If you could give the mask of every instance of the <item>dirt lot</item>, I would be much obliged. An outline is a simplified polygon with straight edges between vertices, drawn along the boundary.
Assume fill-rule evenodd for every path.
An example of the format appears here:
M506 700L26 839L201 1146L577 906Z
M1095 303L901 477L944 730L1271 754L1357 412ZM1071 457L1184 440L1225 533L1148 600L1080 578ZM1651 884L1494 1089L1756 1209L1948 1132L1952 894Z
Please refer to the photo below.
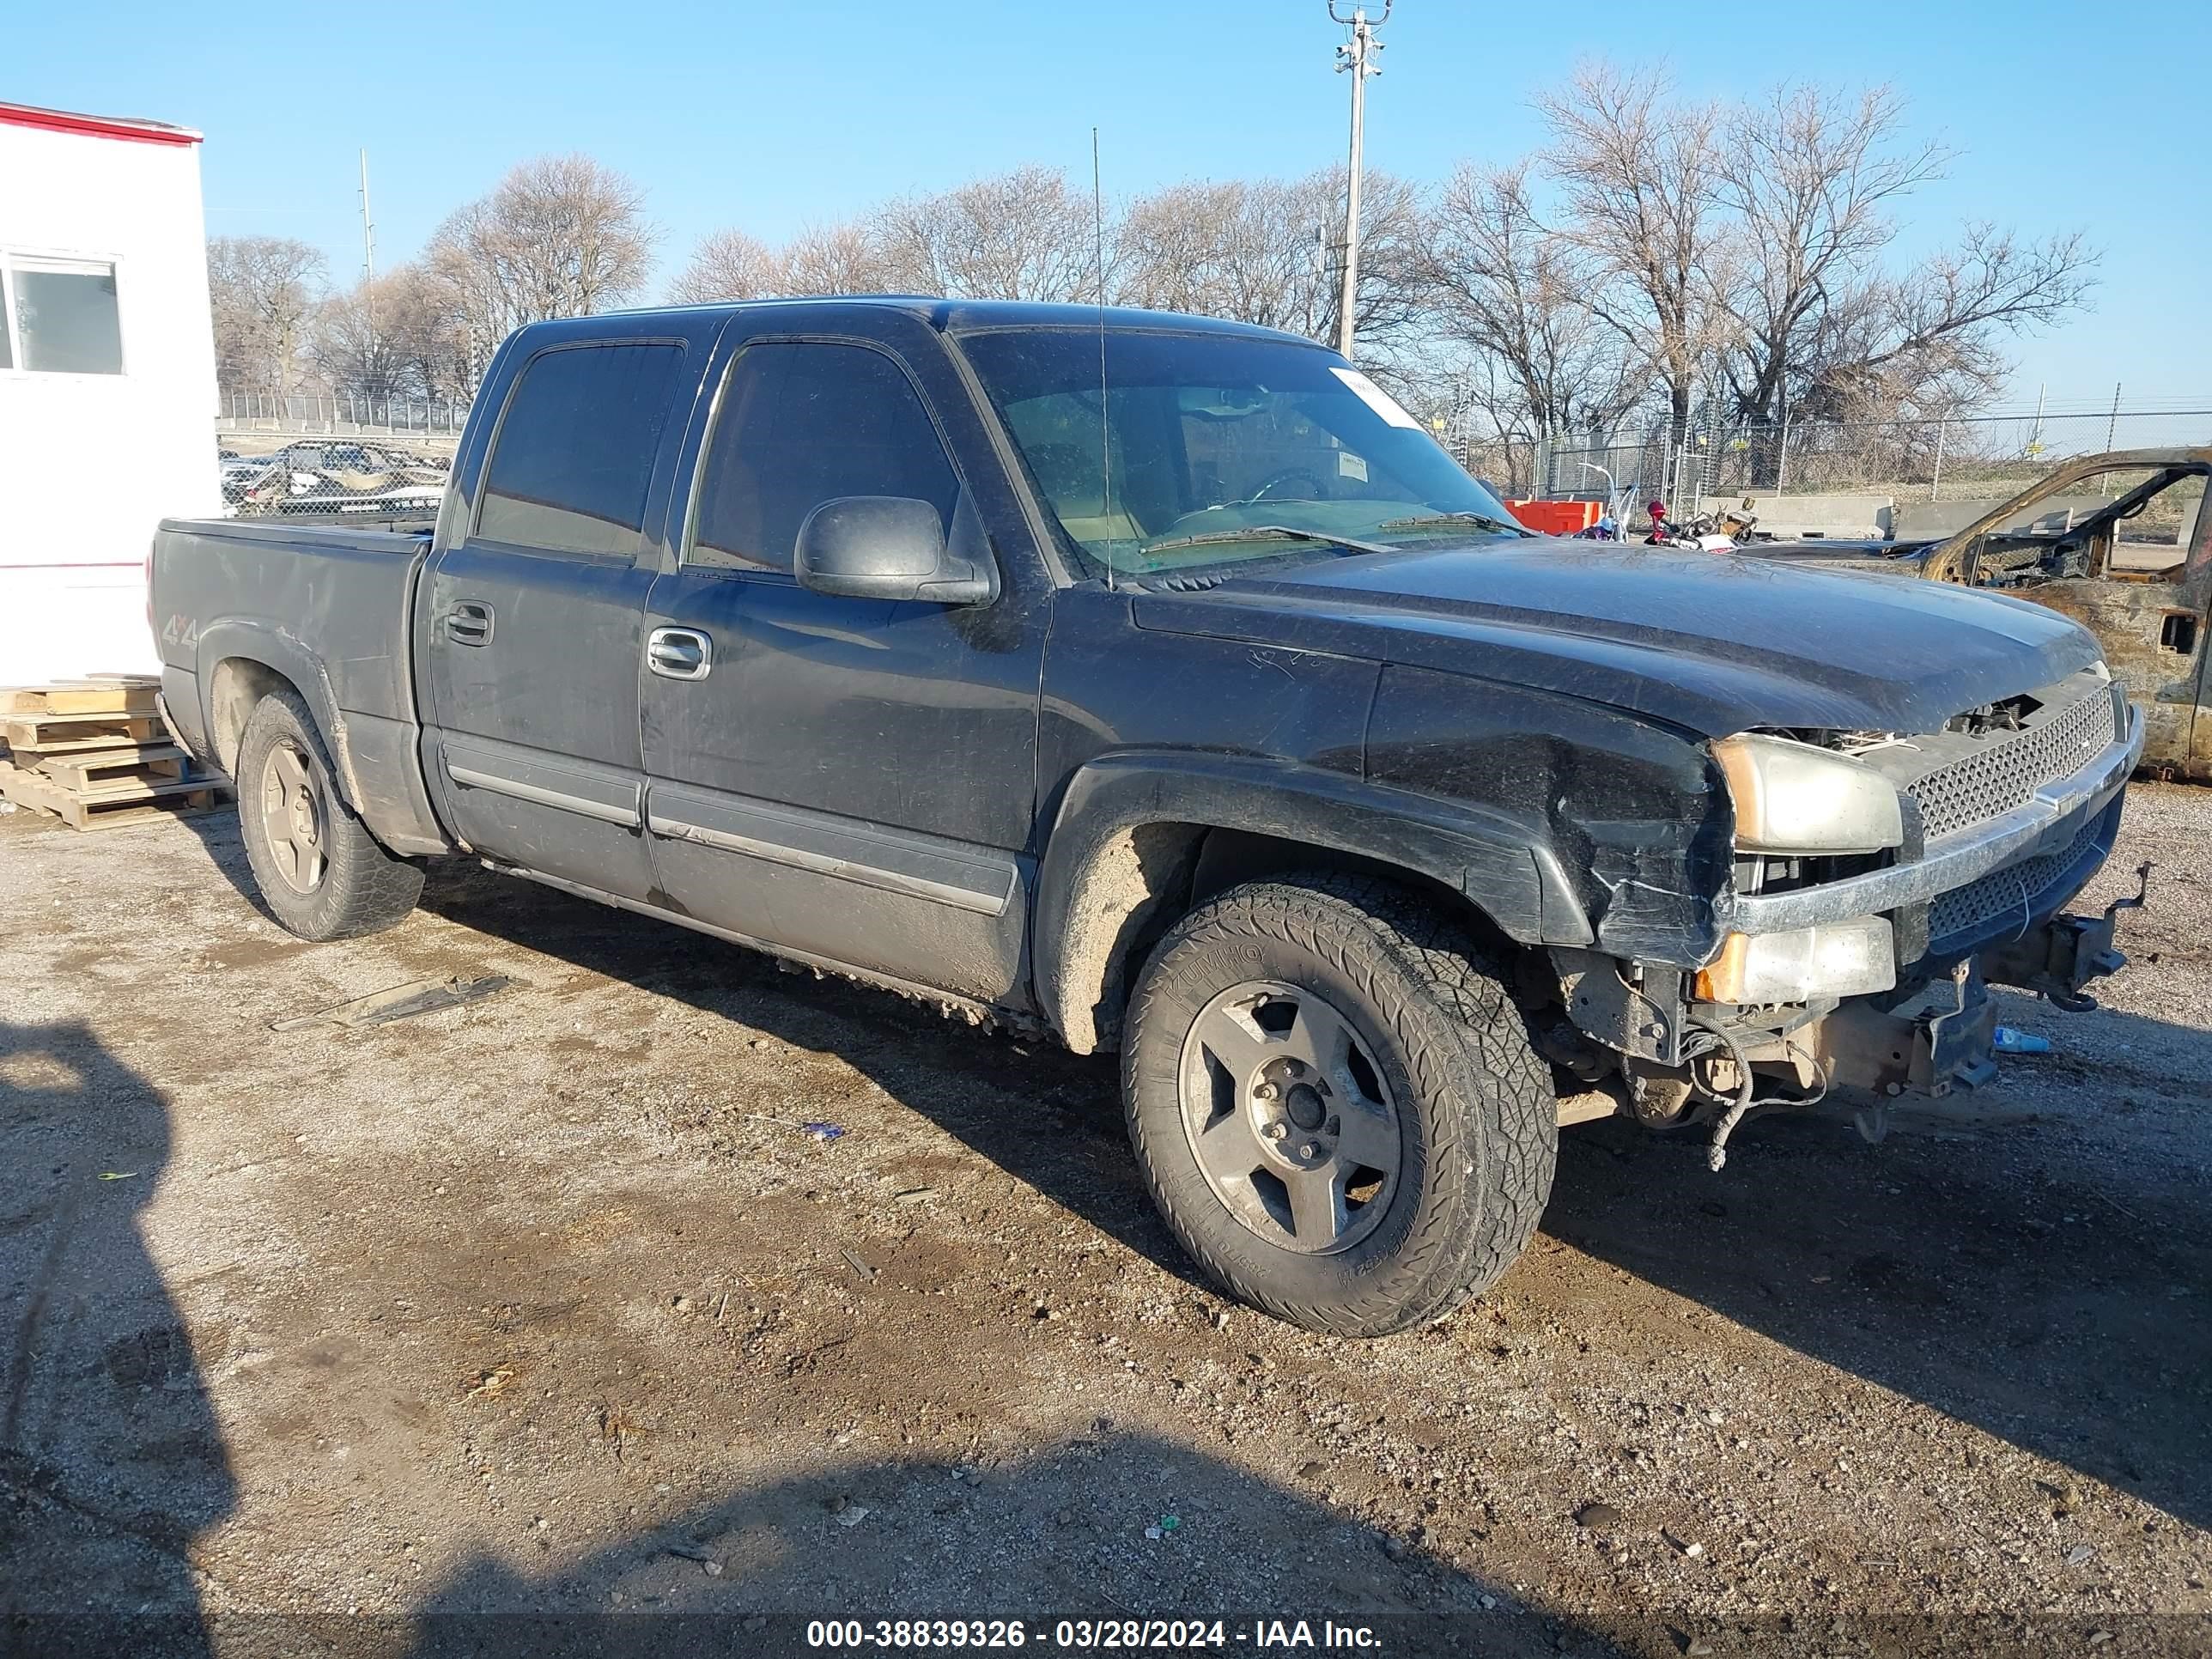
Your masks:
M1601 1123L1568 1132L1544 1232L1496 1293L1436 1328L1370 1345L1317 1339L1225 1304L1198 1282L1146 1205L1127 1157L1108 1066L975 1033L887 996L804 976L710 941L461 867L434 876L423 910L380 938L318 947L289 939L244 897L245 862L227 817L80 836L18 813L0 823L0 1268L8 1370L0 1403L0 1653L49 1653L125 1650L232 1654L790 1650L811 1619L1225 1617L1227 1647L1257 1650L1255 1618L1366 1626L1391 1652L2203 1651L2212 1638L2212 791L2139 787L2106 896L2144 856L2163 866L2103 1012L2008 1007L2059 1051L1868 1146L1844 1114L1753 1119L1715 1177L1697 1145ZM270 1030L272 1022L414 978L510 975L496 997L371 1030Z

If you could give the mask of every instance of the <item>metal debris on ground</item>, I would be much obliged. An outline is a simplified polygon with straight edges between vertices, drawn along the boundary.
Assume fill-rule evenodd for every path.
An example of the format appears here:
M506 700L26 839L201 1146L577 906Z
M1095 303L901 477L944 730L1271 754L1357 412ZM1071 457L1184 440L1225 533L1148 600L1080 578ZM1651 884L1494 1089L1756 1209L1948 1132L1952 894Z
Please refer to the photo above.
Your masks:
M858 1275L865 1280L873 1279L878 1270L870 1266L856 1253L850 1249L841 1249L841 1254Z
M518 1373L515 1367L503 1365L481 1370L471 1379L465 1397L471 1399L496 1399Z
M469 979L455 976L442 980L427 979L396 986L307 1014L272 1021L270 1030L284 1033L325 1024L349 1030L383 1024L481 1000L512 985L509 977L494 975Z
M804 1133L817 1141L826 1143L841 1138L848 1132L840 1125L825 1121L799 1121L770 1115L747 1113L738 1115L741 1120L769 1123Z
M665 1553L696 1562L706 1563L714 1559L712 1552L699 1545L688 1541L679 1540L663 1544Z

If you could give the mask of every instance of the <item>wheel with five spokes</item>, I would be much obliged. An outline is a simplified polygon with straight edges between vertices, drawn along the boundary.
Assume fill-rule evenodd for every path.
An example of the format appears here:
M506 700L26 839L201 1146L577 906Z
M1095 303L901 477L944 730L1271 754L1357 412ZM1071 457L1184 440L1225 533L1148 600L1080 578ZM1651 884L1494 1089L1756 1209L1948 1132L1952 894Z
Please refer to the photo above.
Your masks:
M1192 911L1154 949L1138 982L1123 1038L1124 1099L1133 1140L1156 1200L1180 1241L1217 1280L1241 1297L1310 1329L1375 1336L1437 1318L1495 1280L1526 1244L1548 1195L1556 1151L1556 1091L1516 1006L1470 935L1431 904L1389 883L1324 873L1238 886Z
M389 854L377 842L334 787L329 757L307 708L295 691L284 688L263 697L248 719L234 768L242 839L263 899L281 926L299 937L319 941L357 936L392 926L414 908L424 881L422 868Z

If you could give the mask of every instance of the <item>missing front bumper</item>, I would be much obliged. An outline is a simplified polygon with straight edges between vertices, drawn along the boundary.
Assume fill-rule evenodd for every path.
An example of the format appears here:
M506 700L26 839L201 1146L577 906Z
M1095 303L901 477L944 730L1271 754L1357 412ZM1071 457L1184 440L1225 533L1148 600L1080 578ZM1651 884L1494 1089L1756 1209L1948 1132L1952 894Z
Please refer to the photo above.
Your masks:
M2137 893L2112 902L2099 917L2064 915L2049 917L2000 949L1959 963L1949 974L1895 999L1868 998L1845 1003L1819 1023L1813 1046L1830 1083L1873 1089L1890 1097L1910 1093L1938 1097L1994 1079L1995 1012L1985 988L1991 982L2037 992L2063 1008L2078 1011L2096 1006L2083 988L2125 967L2127 959L2116 945L2118 915L2145 903L2150 865L2139 869Z
M2116 945L2118 913L2142 908L2147 900L2149 872L2155 866L2148 861L2137 867L2137 892L2111 902L2099 917L2058 915L2014 941L1984 955L1983 975L1992 982L2013 986L2039 993L2062 1008L2080 1012L2097 1006L2083 988L2094 980L2118 972L2128 962Z

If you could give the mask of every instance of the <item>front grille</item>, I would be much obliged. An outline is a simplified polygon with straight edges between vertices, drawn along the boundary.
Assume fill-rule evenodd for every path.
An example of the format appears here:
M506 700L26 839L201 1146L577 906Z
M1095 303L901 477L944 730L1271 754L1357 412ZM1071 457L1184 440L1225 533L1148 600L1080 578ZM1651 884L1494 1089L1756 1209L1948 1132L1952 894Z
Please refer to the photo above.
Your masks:
M2101 684L2069 706L2007 739L1929 773L1905 787L1918 802L1925 833L1931 840L1982 823L2027 803L2042 784L2075 774L2117 738L2114 703L2110 690Z
M1930 902L1929 926L1930 945L1939 949L1965 935L1978 934L2002 921L2023 929L2034 916L2071 894L2051 896L2051 890L2063 882L2076 864L2086 859L2109 832L2116 806L2090 817L2064 848L1990 872L1972 882L1937 896Z

